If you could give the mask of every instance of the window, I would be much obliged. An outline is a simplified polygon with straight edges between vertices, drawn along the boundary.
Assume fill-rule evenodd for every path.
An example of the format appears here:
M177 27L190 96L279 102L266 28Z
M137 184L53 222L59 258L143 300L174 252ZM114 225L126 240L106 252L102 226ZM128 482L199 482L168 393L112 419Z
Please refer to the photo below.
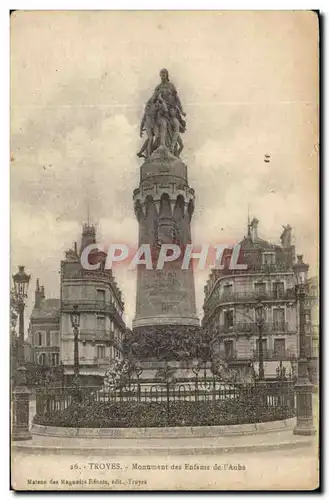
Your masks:
M229 311L224 311L224 325L226 329L229 329L233 327L233 310L227 310Z
M51 345L51 333L52 332L48 331L46 333L46 345L49 346Z
M224 341L224 346L225 358L231 359L232 357L233 359L233 340L227 340L229 341Z
M105 316L97 316L97 330L100 331L105 331Z
M274 355L279 357L283 357L285 354L285 339L274 339Z
M105 290L101 289L97 289L97 302L105 302Z
M262 254L262 264L266 266L271 266L275 265L276 259L275 253L268 252Z
M266 283L264 282L257 282L259 283L255 283L255 291L256 295L260 296L264 296L266 293Z
M101 345L99 346L97 346L97 355L98 359L105 359L105 346Z
M275 298L279 298L283 296L284 294L284 283L282 282L274 282L273 284L273 288L274 296Z
M59 364L59 354L57 353L52 353L51 360L52 366L58 366Z
M37 344L38 346L42 346L42 332L38 332L37 335Z
M40 353L38 359L38 364L41 365L45 365L46 358L45 353Z
M59 344L59 333L57 332L53 332L52 335L52 342L54 346L58 346Z
M285 313L283 308L277 308L273 309L273 322L274 330L278 331L279 330L283 330L284 328Z
M267 348L267 339L262 339L263 354L266 354ZM260 344L259 343L259 339L257 339L256 342L256 355L259 356L259 348Z
M164 302L161 304L161 308L162 312L168 312L170 309L170 305Z
M223 290L223 296L225 297L231 295L233 291L233 287L232 283L226 283L225 285L224 283Z

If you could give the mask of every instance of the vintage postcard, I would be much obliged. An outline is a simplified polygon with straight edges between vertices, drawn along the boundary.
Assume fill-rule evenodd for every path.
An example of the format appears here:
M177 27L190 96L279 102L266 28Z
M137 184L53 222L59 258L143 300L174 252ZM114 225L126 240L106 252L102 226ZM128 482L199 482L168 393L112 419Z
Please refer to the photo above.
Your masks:
M319 285L318 239L319 225L319 16L311 11L43 11L15 11L11 15L11 157L11 294L10 298L11 422L11 488L17 491L186 490L314 490L319 486Z

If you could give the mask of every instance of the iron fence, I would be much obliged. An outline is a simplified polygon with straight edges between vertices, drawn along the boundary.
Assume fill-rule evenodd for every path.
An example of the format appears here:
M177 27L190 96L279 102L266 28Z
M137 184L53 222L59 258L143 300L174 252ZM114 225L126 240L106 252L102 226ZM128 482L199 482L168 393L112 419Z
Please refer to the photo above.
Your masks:
M161 426L172 425L217 425L253 422L286 418L294 414L295 399L292 381L284 381L258 382L254 384L222 383L214 378L204 381L198 379L181 383L166 381L162 383L134 383L111 390L106 390L102 387L62 388L55 388L39 390L36 395L36 411L35 422L50 425L63 425L88 427L97 426L97 413L104 413L100 426L115 427ZM84 416L85 408L93 416L88 420Z

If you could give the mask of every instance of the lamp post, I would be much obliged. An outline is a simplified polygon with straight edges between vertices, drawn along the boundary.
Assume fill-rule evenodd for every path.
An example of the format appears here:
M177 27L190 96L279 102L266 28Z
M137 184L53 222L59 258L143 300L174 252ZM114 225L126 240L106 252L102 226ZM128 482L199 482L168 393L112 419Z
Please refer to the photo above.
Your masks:
M26 385L26 373L24 347L24 319L25 301L30 280L30 276L25 273L24 266L18 266L18 272L13 276L14 288L14 295L19 315L19 330L17 356L17 368L15 380L15 385L13 393L13 417L12 440L27 440L32 438L29 428L29 402L30 392Z
M193 363L192 368L192 370L195 376L195 401L198 401L198 377L201 367L197 358Z
M140 381L140 377L143 371L143 369L140 364L136 364L134 370L136 374L137 378L137 399L139 403L140 401L141 392Z
M71 317L71 322L73 330L74 336L74 376L73 383L78 390L80 386L80 377L79 354L79 335L80 317L80 313L77 305L75 305L70 315Z
M299 312L299 351L298 364L297 381L295 385L295 389L297 397L297 423L292 433L299 435L312 435L316 432L313 423L312 392L312 384L310 381L308 371L309 346L307 340L305 329L305 315L304 311L305 297L305 284L309 266L303 262L303 255L297 255L297 262L294 266L294 270L297 282L296 287L296 295Z
M264 316L264 307L263 303L259 301L255 306L256 322L259 334L258 341L258 349L259 371L259 380L264 380L265 376L264 375L264 362L263 339Z

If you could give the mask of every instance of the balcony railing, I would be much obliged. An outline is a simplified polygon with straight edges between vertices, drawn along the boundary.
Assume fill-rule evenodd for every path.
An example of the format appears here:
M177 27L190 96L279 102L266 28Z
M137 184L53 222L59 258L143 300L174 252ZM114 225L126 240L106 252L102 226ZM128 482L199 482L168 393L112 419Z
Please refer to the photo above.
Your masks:
M305 330L307 334L318 334L319 332L319 327L320 326L309 323L306 323L305 326Z
M225 325L220 325L218 328L218 332L223 334L234 333L242 333L259 334L259 328L256 323L246 322L239 322L231 326ZM262 328L262 333L274 333L272 332L281 333L286 333L290 332L289 326L288 322L276 322L272 323L268 322L267 323L263 323Z
M259 360L259 351L258 349L254 349L252 352L252 359L255 360ZM269 349L265 348L263 348L263 359L269 359L270 355L270 353Z
M285 350L281 352L265 348L264 350L263 348L263 358L264 360L283 361L287 360L287 361L296 359L296 357L297 357L295 352L289 350ZM259 360L259 349L254 349L252 355L253 360Z
M118 323L124 326L123 320L121 316L115 307L112 303L100 300L96 301L97 300L80 299L75 300L63 300L61 304L61 308L63 312L72 312L75 305L78 305L79 311L82 312L100 312L105 314L109 314L116 319Z
M79 332L79 340L81 341L100 340L104 339L105 340L112 340L113 338L114 333L112 331L108 330L103 330L91 329L92 330L81 329Z
M237 359L238 355L237 351L236 350L232 350L232 351L224 353L224 359L227 361L233 360Z
M117 312L113 304L113 303L106 302L101 300L97 301L96 300L80 299L74 300L62 300L62 310L66 312L71 312L73 306L78 305L79 311L97 311L105 312L103 311L109 312L113 314Z
M38 351L55 353L59 353L60 349L58 345L56 346L47 346L33 345L32 347L34 351Z
M122 345L117 335L113 331L105 330L100 330L94 329L96 330L81 330L79 333L79 340L82 342L109 342L117 348L121 349Z
M293 272L292 265L288 264L290 263L281 262L280 261L273 265L267 265L259 263L253 264L248 264L247 270L243 270L231 269L228 266L223 269L214 270L214 275L216 278L228 275L233 275L261 273L268 274L282 272Z
M296 300L295 290L291 289L286 290L274 290L261 292L252 290L248 291L238 292L224 291L220 296L216 295L212 295L209 305L210 309L218 304L233 302L239 302L243 303L249 301L255 301L255 302L260 300L265 301L288 300Z

